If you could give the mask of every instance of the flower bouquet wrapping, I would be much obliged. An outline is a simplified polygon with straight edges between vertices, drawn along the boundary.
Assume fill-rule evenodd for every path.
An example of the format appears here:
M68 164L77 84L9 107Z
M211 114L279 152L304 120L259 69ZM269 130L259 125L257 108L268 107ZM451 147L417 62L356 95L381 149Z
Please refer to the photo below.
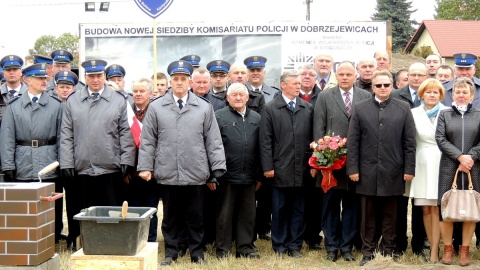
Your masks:
M321 187L325 193L331 188L337 185L337 181L333 175L333 170L337 170L342 168L345 164L346 160L346 156L347 150L346 145L347 139L339 136L331 135L333 136L327 135L321 138L316 142L312 142L310 145L314 152L313 153L309 160L309 165L314 168L320 170L323 176Z

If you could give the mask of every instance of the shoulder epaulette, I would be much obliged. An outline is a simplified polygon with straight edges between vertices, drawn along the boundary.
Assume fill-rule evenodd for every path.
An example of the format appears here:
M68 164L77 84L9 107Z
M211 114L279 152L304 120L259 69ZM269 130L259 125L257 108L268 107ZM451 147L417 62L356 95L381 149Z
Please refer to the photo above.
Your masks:
M210 104L211 102L207 99L206 98L201 96L196 96Z
M128 99L128 94L127 94L122 91L115 91L114 89L115 92L121 95L124 99Z
M63 101L57 97L58 96L48 95L50 97L56 100L61 103Z
M14 102L20 98L20 94L19 96L17 96L12 99L7 103L10 104Z

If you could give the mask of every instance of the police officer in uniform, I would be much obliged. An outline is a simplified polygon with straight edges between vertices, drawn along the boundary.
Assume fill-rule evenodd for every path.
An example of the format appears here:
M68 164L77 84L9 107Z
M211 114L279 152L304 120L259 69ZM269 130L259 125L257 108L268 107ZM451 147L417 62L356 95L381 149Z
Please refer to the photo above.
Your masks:
M56 50L51 53L51 58L53 59L52 76L55 76L56 73L64 70L71 71L71 62L72 62L74 58L72 54L68 51L64 50ZM47 84L47 93L48 93L52 95L56 95L55 88L55 82L56 81L52 80ZM82 89L85 85L85 84L79 81L75 86L75 90L78 91Z
M126 72L123 66L117 64L113 64L109 66L108 66L105 71L107 80L116 83L119 88L118 92L119 91L122 92L128 99L130 105L133 106L134 102L132 95L126 92L125 89L125 82L124 78L126 74Z
M52 74L53 72L53 60L52 58L40 55L34 55L33 57L34 61L33 64L42 63L48 64L47 65L46 71L48 75L47 82L50 82L53 78L54 74Z
M58 137L60 129L62 113L62 105L59 99L45 94L48 75L46 71L47 64L33 64L23 70L23 74L29 90L22 95L11 100L5 111L0 132L1 139L0 146L0 154L2 162L2 169L7 180L13 182L27 182L38 181L38 172L46 166L58 160ZM55 240L59 241L63 227L62 219L63 200L55 200ZM58 173L54 170L41 177L42 181L55 183L55 191L60 193L64 190L59 182Z
M107 62L103 60L90 60L81 63L85 70L85 80L87 84L82 90L73 92L67 99L63 115L62 122L60 149L60 167L63 175L72 182L74 193L67 194L78 204L73 205L74 210L67 215L77 213L84 208L97 205L108 206L121 205L121 185L125 176L131 171L135 161L135 143L127 119L127 107L126 97L122 94L105 85L105 67ZM69 242L74 242L80 233L78 220L69 225Z
M54 77L54 79L56 83L56 87L55 90L57 94L57 96L62 102L66 102L67 97L74 91L74 86L77 85L78 81L78 77L74 72L70 71L59 71Z
M21 81L22 73L23 60L19 56L13 55L7 55L0 60L0 67L3 67L4 77L6 82L0 86L0 92L3 98L4 102L8 103L12 99L26 92L28 87L25 83Z
M201 57L197 55L187 55L183 57L180 60L186 61L192 65L193 69L193 71L200 67L200 63Z
M279 89L269 86L264 83L265 75L266 75L265 64L267 60L264 56L250 56L245 59L244 63L247 67L249 71L248 81L246 84L247 89L250 91L259 92L263 94L265 99L265 103L267 103L273 99L279 92Z
M151 102L143 122L142 137L139 152L138 166L139 176L148 181L156 181L161 185L164 217L162 223L162 231L165 241L165 259L161 261L162 266L171 265L178 257L182 231L188 231L188 244L192 263L206 264L202 244L204 232L203 217L204 186L209 179L221 177L224 173L226 168L223 144L212 106L205 100L188 91L189 79L193 71L192 65L185 61L173 61L167 68L171 78L171 91Z
M207 69L209 70L211 79L211 87L209 93L204 97L209 100L214 108L214 112L227 106L226 96L227 88L227 84L228 78L227 78L230 66L228 62L221 60L215 60L207 63Z

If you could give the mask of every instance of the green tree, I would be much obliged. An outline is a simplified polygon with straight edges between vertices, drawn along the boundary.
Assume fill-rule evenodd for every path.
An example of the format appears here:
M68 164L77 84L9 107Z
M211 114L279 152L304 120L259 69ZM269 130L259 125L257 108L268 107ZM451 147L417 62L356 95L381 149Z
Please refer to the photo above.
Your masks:
M412 8L411 1L403 0L377 0L377 5L375 9L376 11L371 17L372 20L386 20L391 21L392 31L392 48L394 52L402 51L410 39L415 29L413 26L419 23L411 19L411 15L417 10Z
M76 36L69 33L65 33L57 37L50 35L44 35L37 39L34 45L34 48L29 50L29 55L33 56L36 54L41 55L48 56L54 51L59 49L63 49L71 52L75 59L72 62L72 66L77 66L78 64L79 53L78 48L79 38Z
M435 19L440 20L480 20L480 0L436 0L437 3Z

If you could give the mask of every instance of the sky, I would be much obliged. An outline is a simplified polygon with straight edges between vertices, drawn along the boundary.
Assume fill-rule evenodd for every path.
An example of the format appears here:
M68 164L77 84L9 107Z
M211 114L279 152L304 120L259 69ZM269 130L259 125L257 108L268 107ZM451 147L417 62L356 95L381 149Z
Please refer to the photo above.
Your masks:
M0 57L10 54L14 54L24 58L28 54L28 50L34 47L35 41L43 35L49 35L58 36L65 33L79 34L79 23L143 23L154 22L151 18L142 12L133 0L110 0L110 12L85 12L84 6L86 1L72 0L16 0L16 1L0 1L1 21L10 23L2 25L0 43ZM173 0L171 6L157 18L157 24L164 22L222 22L251 21L260 22L283 21L306 21L306 7L305 0L290 0L286 1L272 0L244 0L240 1L218 0ZM375 12L376 0L310 0L310 17L311 21L370 21L371 15ZM413 9L418 9L411 17L418 22L433 19L435 11L435 0L411 0ZM97 1L97 9L101 1Z

